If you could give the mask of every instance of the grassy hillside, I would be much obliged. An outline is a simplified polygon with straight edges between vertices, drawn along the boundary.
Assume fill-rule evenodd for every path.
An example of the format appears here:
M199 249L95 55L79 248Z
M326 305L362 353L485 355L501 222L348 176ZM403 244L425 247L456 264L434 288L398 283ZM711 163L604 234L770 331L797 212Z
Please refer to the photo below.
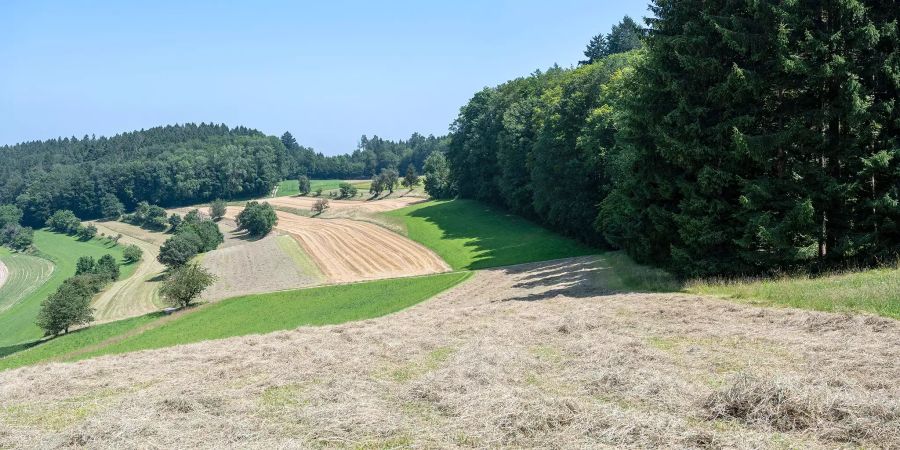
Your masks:
M0 359L0 370L51 360L69 361L102 355L157 348L226 337L266 333L309 325L326 325L373 318L396 312L425 300L461 282L471 275L467 271L429 276L384 280L353 284L328 286L240 297L200 306L176 316L161 317L158 313L95 326L53 339L32 347L20 346L14 349L20 351Z
M34 323L42 301L54 291L66 279L74 275L77 258L90 255L96 259L106 254L111 254L121 262L124 262L122 255L122 247L96 239L85 242L69 236L38 229L34 237L34 245L41 256L53 262L55 268L52 274L43 284L13 306L0 314L0 347L21 343L40 338L43 333ZM135 264L122 266L120 278L127 278L135 270Z
M479 202L470 200L453 200L428 202L386 213L390 217L399 217L405 222L409 237L432 249L455 269L478 269L522 263L594 254L596 250L550 231L530 221Z
M13 306L26 296L46 282L48 278L52 276L55 266L48 260L28 255L13 253L4 247L0 247L0 260L8 270L9 277L0 288L0 314L8 308Z
M326 193L333 190L339 190L339 184L348 180L330 179L328 180L310 180L311 192L314 192L320 188ZM299 182L295 179L291 180L283 180L278 185L278 190L276 196L281 197L299 195ZM370 183L367 181L358 181L349 180L360 191L368 192Z
M814 278L802 277L724 281L696 281L688 284L684 291L700 294L721 296L743 302L767 306L784 306L832 312L865 312L900 319L900 268L884 268L838 274Z

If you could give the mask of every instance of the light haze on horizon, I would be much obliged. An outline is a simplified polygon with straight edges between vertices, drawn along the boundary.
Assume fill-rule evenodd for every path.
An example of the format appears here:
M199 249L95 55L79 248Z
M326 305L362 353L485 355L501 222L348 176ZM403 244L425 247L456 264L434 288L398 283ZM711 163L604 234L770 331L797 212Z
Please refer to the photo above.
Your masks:
M465 1L443 3L404 1L373 2L353 1L311 2L264 1L240 3L200 1L187 4L168 0L151 2L77 2L15 1L0 3L0 62L0 145L65 136L106 135L175 123L208 122L243 125L275 136L289 130L301 144L330 155L352 151L363 134L397 140L408 138L411 133L443 135L461 107L477 90L557 64L566 67L576 64L591 36L606 32L626 14L638 20L649 14L645 0Z

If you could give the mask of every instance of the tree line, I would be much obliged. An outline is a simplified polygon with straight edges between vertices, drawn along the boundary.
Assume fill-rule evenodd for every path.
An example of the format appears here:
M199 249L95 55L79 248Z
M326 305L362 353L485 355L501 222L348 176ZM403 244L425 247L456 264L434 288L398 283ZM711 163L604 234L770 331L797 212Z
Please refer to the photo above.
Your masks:
M593 39L579 68L552 68L477 93L462 109L452 127L444 170L450 172L440 196L458 195L498 204L587 243L624 249L637 261L663 266L682 276L734 275L876 263L895 259L900 253L900 145L898 23L895 2L878 0L839 0L828 2L752 2L655 0L645 30L626 19L614 31L633 30L628 37L605 35ZM619 53L610 51L609 41L635 43L636 48L616 47Z

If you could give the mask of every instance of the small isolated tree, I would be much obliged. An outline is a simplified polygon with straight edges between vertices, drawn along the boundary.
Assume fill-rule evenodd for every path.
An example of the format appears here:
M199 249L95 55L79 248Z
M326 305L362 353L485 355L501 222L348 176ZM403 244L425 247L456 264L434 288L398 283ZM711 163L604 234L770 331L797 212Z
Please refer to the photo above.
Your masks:
M157 259L159 262L171 268L179 267L185 264L198 253L199 249L198 243L191 240L183 235L177 235L170 238L161 246Z
M161 288L160 293L170 304L176 307L188 307L204 290L215 282L216 277L204 268L196 264L187 264L172 270Z
M227 205L225 201L220 199L215 199L210 205L209 209L212 220L217 221L225 216L226 212Z
M308 195L311 191L311 183L309 178L305 174L298 177L299 194L304 195Z
M112 255L107 254L98 259L95 269L95 273L109 281L114 281L118 279L120 274L119 264Z
M175 213L174 213L169 216L168 221L169 225L171 226L171 230L175 230L180 226L183 221L183 218L179 215Z
M124 206L114 194L108 193L101 198L100 204L101 214L104 219L115 220L119 219L124 213Z
M259 203L255 201L247 202L246 208L237 216L237 224L239 229L245 230L252 236L263 236L269 233L277 223L277 215L273 207L269 204L265 202Z
M93 320L93 310L90 306L91 292L78 283L67 281L59 287L57 291L42 302L36 323L44 332L46 336L53 336L63 333L67 333L71 326L88 323Z
M374 197L378 197L384 190L383 180L381 176L376 175L371 178L369 193L374 195Z
M351 198L357 196L357 188L350 183L346 182L339 183L340 198Z
M415 186L419 184L419 178L416 173L415 168L413 164L409 164L402 182L403 186L410 190Z
M127 246L123 251L123 256L126 261L130 263L133 263L141 260L143 252L138 246L132 244Z
M320 198L314 204L310 210L316 215L322 214L324 212L330 207L328 199Z
M394 191L394 189L398 183L399 175L397 171L393 169L382 169L381 175L383 187L388 190L391 195Z
M76 275L89 274L94 273L96 268L96 262L93 257L87 256L83 256L78 259L76 265Z
M80 239L85 241L93 239L97 235L98 231L97 227L91 223L87 225L79 228L77 234Z

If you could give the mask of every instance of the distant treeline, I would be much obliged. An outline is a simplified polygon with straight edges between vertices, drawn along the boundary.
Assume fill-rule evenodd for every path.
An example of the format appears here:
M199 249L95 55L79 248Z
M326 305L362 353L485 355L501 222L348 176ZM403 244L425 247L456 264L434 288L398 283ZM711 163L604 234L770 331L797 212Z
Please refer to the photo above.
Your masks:
M683 276L733 275L891 261L900 254L900 92L897 9L894 1L776 2L742 2L687 0L655 0L646 31L630 26L627 20L612 30L619 35L633 28L632 39L602 35L592 40L581 67L540 72L476 93L454 122L448 154L453 189L461 196L496 203L587 242L624 249L638 261L664 266ZM607 51L611 42L637 42L636 47Z
M415 134L407 141L392 142L378 138L362 139L359 149L349 155L326 156L298 145L288 133L280 139L243 127L230 128L224 125L188 123L120 134L112 137L61 138L0 147L0 205L13 204L24 212L23 224L39 227L56 211L68 209L84 220L104 217L109 203L121 203L125 210L133 210L141 201L163 206L187 205L207 202L218 198L229 199L265 196L283 178L305 174L313 178L368 178L383 168L405 169L410 162L421 172L423 161L427 154L446 145L447 140Z
M348 155L326 156L311 149L299 145L291 133L287 132L280 138L291 156L286 176L292 178L302 175L315 179L367 179L378 173L383 169L393 169L404 172L411 163L420 174L426 157L435 151L445 151L449 139L445 137L423 136L415 132L408 140L393 141L385 140L376 136L369 138L362 136L357 149Z

